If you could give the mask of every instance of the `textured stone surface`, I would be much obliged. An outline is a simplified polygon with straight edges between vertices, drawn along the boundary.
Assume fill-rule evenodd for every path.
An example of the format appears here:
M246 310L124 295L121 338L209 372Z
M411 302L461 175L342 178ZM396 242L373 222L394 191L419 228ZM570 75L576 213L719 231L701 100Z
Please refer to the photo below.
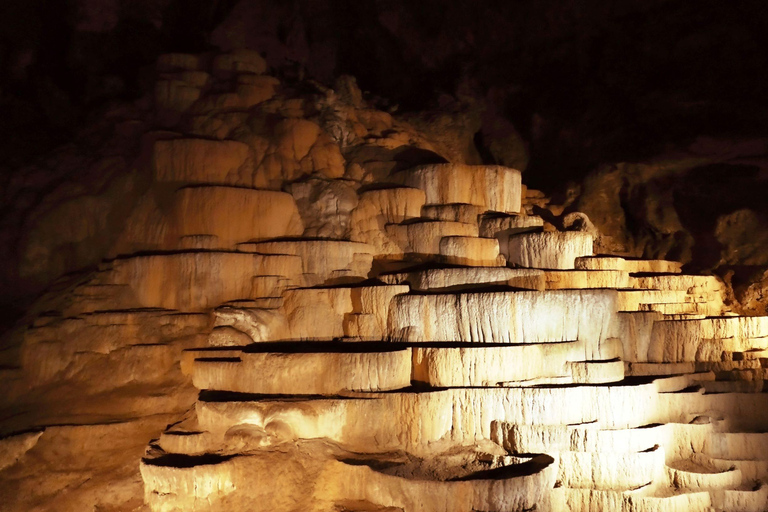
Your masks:
M570 360L581 360L584 356L584 349L575 342L553 343L529 345L470 347L414 347L413 352L413 377L415 381L429 384L435 387L444 387L495 386L504 384L531 385L553 382L568 382L572 376L566 363Z
M570 289L593 288L606 288L623 289L629 287L629 276L627 272L610 270L592 270L588 271L568 270L563 270L555 271L549 270L544 273L547 289Z
M666 257L692 262L706 231L697 218L711 221L723 266L760 263L759 211L753 202L709 219L696 198L709 174L692 160L686 169L702 171L690 190L665 184L682 171L675 163L621 168L602 183L570 184L565 198L521 186L519 170L480 162L519 160L519 140L509 155L500 149L499 110L472 102L473 80L457 85L456 98L442 97L437 111L401 114L343 76L329 89L323 82L303 80L303 64L268 77L267 59L228 42L227 53L171 54L158 60L154 94L115 115L118 138L90 145L93 163L64 150L55 166L82 173L70 185L62 174L12 183L7 194L31 212L20 217L25 236L5 244L18 249L24 276L44 280L92 264L92 270L57 281L2 343L0 370L4 391L0 405L0 497L8 510L200 511L259 510L413 511L518 510L762 510L767 489L765 381L768 334L764 317L739 317L729 309L743 276L735 271L726 280L694 274ZM549 132L542 113L534 112L529 130L543 137Z
M314 179L312 180L293 183L290 187L290 191L296 201L300 213L304 222L304 232L296 234L312 237L339 239L348 238L350 230L350 213L357 206L358 200L353 182L348 182L341 180L334 180L330 181Z
M479 206L485 210L507 213L516 213L520 212L521 182L520 172L514 169L497 166L465 166L453 164L438 164L399 172L395 177L399 183L424 190L426 197L426 204L441 204L462 203Z
M149 464L142 465L142 476L148 483L147 500L155 510L189 508L201 501L208 503L214 508L225 508L237 502L250 508L279 509L298 505L303 510L417 510L427 512L457 512L474 508L492 511L528 508L545 497L543 490L552 485L555 475L552 459L544 456L534 460L533 464L509 462L488 463L477 467L477 477L453 481L432 477L410 478L397 475L401 465L408 472L410 464L394 464L389 471L378 470L379 461L375 458L343 461L328 459L312 462L305 453L324 449L311 443L302 450L264 452L252 457L232 459L219 465L220 469L214 472L210 466L177 469L172 473L166 468ZM282 493L260 490L239 502L232 498L255 475L264 474L277 467L285 467L291 470L274 473L275 484L281 489ZM542 467L541 471L531 475L506 478L504 468L514 475L517 464L525 471L527 466ZM302 489L308 484L313 491L308 493Z
M216 236L216 248L235 249L238 243L272 238L297 236L303 233L304 227L293 199L285 193L280 192L224 187L191 187L179 189L170 223L170 231L180 238L201 235Z
M402 224L391 224L386 227L386 231L398 246L402 254L412 255L417 258L440 255L440 244L445 237L477 237L477 226L472 224L448 221L419 221Z
M543 233L517 234L509 238L507 259L511 263L524 267L558 269L570 269L575 268L575 260L579 257L592 254L593 239L590 234L578 232L545 232Z
M205 184L217 184L253 186L252 172L249 166L249 148L244 144L234 141L213 141L201 139L173 139L157 141L154 146L153 163L155 179L160 182L175 182Z
M272 395L332 395L347 391L383 391L408 387L411 379L411 357L410 348L385 352L369 352L347 351L341 346L339 351L333 352L334 347L323 346L331 353L320 352L319 347L313 352L300 351L293 353L278 352L238 353L227 352L224 357L218 357L215 352L207 353L195 360L193 372L193 383L201 389ZM355 348L364 348L358 344Z
M443 261L448 264L467 266L504 266L507 262L499 253L499 246L497 240L474 237L456 236L444 236L439 243L439 251Z
M155 307L188 311L196 311L208 309L228 301L253 298L252 278L259 276L283 276L298 284L302 278L301 259L295 256L283 254L255 254L231 252L193 252L189 253L141 256L118 260L113 263L114 271L106 278L110 284L123 285L129 288L127 292L131 302L124 307Z
M595 256L584 256L576 259L575 268L586 270L617 270L632 273L680 273L682 265L680 262L661 260L652 260L628 259L617 257Z
M364 242L374 247L377 256L386 256L393 259L402 257L403 252L397 238L387 230L387 226L420 217L422 207L425 201L424 191L415 188L401 187L390 187L361 191L357 207L353 210L350 219L350 240Z
M404 295L395 297L391 306L388 327L391 336L404 341L416 342L427 341L490 343L537 343L581 340L586 342L586 354L598 353L600 342L606 338L615 317L617 294L612 290L559 290L548 292L525 291L424 295Z
M445 291L477 288L507 285L516 288L535 290L543 290L545 286L544 271L537 269L513 269L506 267L460 267L458 268L439 268L392 274L385 274L379 277L386 282L392 284L407 283L412 290L419 291L433 290L438 291Z
M242 244L238 247L242 251L251 251L278 257L282 255L294 255L302 263L304 283L312 285L329 284L347 281L361 281L367 278L371 268L372 258L372 249L368 244L339 240L319 240L294 240L268 241ZM272 275L285 275L277 273Z

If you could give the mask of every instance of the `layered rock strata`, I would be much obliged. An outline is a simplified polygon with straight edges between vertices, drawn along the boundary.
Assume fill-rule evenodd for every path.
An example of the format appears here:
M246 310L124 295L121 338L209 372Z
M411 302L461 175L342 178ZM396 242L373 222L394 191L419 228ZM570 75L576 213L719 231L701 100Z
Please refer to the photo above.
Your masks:
M229 306L242 312L239 322L228 324L240 334L230 346L188 351L186 368L201 393L195 408L152 445L141 465L147 503L155 510L226 510L235 507L276 510L642 510L761 510L767 499L768 458L746 447L762 443L768 420L762 386L768 335L768 318L728 316L716 278L681 274L676 262L626 259L592 254L592 235L582 232L545 232L537 220L520 213L519 174L510 169L441 164L398 172L384 188L361 192L357 209L352 212L356 242L312 239L238 244L246 254L290 255L301 259L300 272L283 271L284 287L274 297L269 321L252 312L265 306ZM282 328L263 331L265 320ZM280 498L268 492L277 485Z

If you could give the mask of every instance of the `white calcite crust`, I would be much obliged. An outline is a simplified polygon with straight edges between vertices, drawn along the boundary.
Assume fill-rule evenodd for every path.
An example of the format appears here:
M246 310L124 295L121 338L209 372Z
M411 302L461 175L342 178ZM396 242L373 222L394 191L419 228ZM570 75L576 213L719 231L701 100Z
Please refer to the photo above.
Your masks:
M218 390L273 395L281 394L292 395L333 395L349 391L383 391L409 387L411 379L411 349L404 349L376 352L346 351L337 351L328 353L303 351L291 353L275 352L241 352L217 358L215 352L195 360L193 372L193 382L198 389Z
M502 343L538 343L580 340L585 342L586 360L593 353L598 353L601 342L607 339L616 315L616 290L558 290L546 292L529 291L509 292L473 292L449 294L403 295L394 297L390 310L388 330L394 340L413 342L439 341L444 342Z
M418 167L399 172L393 177L398 183L423 190L426 195L426 204L444 204L461 203L475 205L486 211L509 213L518 213L521 208L521 173L517 170L499 166L452 164L434 164Z
M593 238L591 234L575 231L556 232L524 233L509 237L507 258L510 263L524 267L551 269L575 269L575 260L579 257L593 254Z

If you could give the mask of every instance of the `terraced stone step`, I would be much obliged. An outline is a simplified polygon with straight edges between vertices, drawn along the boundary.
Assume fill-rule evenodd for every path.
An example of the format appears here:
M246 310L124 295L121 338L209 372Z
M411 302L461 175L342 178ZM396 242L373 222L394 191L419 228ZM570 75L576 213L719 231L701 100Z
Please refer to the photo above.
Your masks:
M495 238L499 239L500 246L506 246L509 236L530 231L537 231L542 229L544 222L541 217L534 215L507 215L495 213L483 215L479 222L479 236L487 238Z
M299 288L286 291L284 295L285 300L282 308L287 330L287 339L329 341L337 338L348 337L374 341L386 338L389 331L388 320L393 297L409 292L407 285L376 285L372 286Z
M474 237L456 236L446 236L441 239L439 243L439 252L444 263L465 266L477 266L481 267L490 266L506 266L506 259L499 253L499 247L497 239L490 239Z
M708 382L703 384L705 392L710 393L760 393L764 390L763 379L759 380L738 380L718 381Z
M541 217L533 215L507 215L494 213L483 215L479 218L479 236L486 238L494 238L498 240L501 253L507 258L509 254L509 237L522 233L542 231L544 222Z
M576 258L593 254L593 236L584 232L571 231L567 232L554 232L526 233L509 236L508 249L505 255L509 263L528 268L555 269L574 269Z
M608 510L623 512L708 512L713 510L713 505L722 505L726 508L717 506L714 510L760 510L753 508L730 508L736 503L747 503L749 507L762 501L768 494L761 489L756 491L744 490L745 496L729 496L718 499L709 492L704 491L694 492L656 490L649 485L630 491L621 491L560 488L554 489L552 493L552 510L571 512ZM725 496L722 492L719 496Z
M351 391L383 391L405 388L411 385L411 349L386 346L369 347L367 343L316 343L308 344L280 343L276 344L262 344L234 354L230 350L220 354L212 352L194 360L193 383L199 389L270 395L335 395Z
M657 321L653 325L647 359L651 362L720 361L722 352L743 352L753 349L768 349L768 317L748 317L726 316L692 320Z
M690 374L696 372L696 364L692 362L670 363L625 362L625 374L635 376L660 376L671 375Z
M513 453L543 450L553 453L560 462L559 482L567 482L567 495L574 488L592 489L600 488L633 493L635 489L646 488L650 491L674 488L689 492L708 491L711 498L719 503L731 503L723 498L745 500L752 508L763 494L755 494L754 478L756 465L745 464L746 474L726 460L710 458L706 453L717 439L732 439L744 448L742 434L721 434L717 430L724 427L724 422L713 423L663 424L634 429L602 430L590 424L569 426L519 425L497 423L494 440ZM646 480L638 485L637 475L643 475ZM736 501L733 510L742 510Z
M572 213L561 223L585 230L557 232L539 216L520 214L525 194L526 210L549 201L539 192L525 193L517 170L496 166L432 164L394 172L387 183L364 183L338 231L350 240L300 238L305 230L291 195L254 186L275 187L278 178L255 173L240 143L179 139L155 143L155 180L179 186L171 213L158 223L158 248L191 249L186 253L119 259L79 290L79 308L113 292L129 305L215 313L206 333L210 347L185 350L180 367L201 392L194 410L151 444L141 468L151 510L269 510L426 512L537 510L701 511L762 510L768 500L768 489L756 480L768 477L765 433L768 411L763 385L768 367L768 317L731 317L724 303L724 285L714 276L683 275L680 262L593 255L593 232L584 214ZM223 59L215 72L224 77L253 64L248 53ZM319 130L312 122L285 121L285 131ZM179 287L157 288L169 275ZM277 219L272 212L282 208L295 213ZM258 85L254 77L238 79L238 85ZM218 167L209 166L212 154L222 158ZM224 246L240 252L211 251ZM353 192L350 179L340 185Z
M172 365L180 350L193 346L203 346L205 342L205 333L211 326L209 315L202 313L186 313L157 309L137 309L93 312L70 317L51 317L45 322L31 326L23 332L23 344L18 348L20 361L28 380L27 385L39 385L46 382L65 379L70 376L99 367L104 356L120 357L124 362L120 369L99 384L105 388L120 386L128 382L160 377L168 372L162 364ZM154 361L152 366L142 366L145 360Z
M582 452L573 452L565 451L558 454L559 465L558 480L564 487L574 489L607 490L631 490L652 483L659 483L665 480L664 450L658 447L654 447L638 452L608 453Z
M108 284L124 285L130 289L130 294L124 299L126 304L120 304L121 308L154 307L187 311L201 311L210 309L228 301L255 297L252 279L261 276L281 276L291 283L298 284L302 278L302 262L299 257L285 254L259 254L240 252L220 252L199 251L195 252L166 253L122 258L112 262L111 269L96 278Z
M708 458L696 453L692 458L674 462L669 464L668 477L671 485L677 488L695 491L702 490L708 491L739 488L744 483L741 471L735 468L730 468L723 470L719 469L709 462Z
M521 208L522 189L520 172L514 169L498 166L451 164L433 164L413 168L396 173L392 178L396 183L423 190L426 195L426 205L443 205L457 203L475 205L486 211L509 213L518 213Z
M712 435L705 444L702 451L713 458L720 459L754 461L768 461L768 433L764 432L722 432Z
M678 304L685 303L689 300L694 300L685 291L681 290L624 289L618 291L619 311L642 311L646 305L672 304Z
M546 283L546 289L583 289L600 288L623 289L629 287L629 274L623 271L607 270L545 270L544 275Z
M617 357L610 360L584 361L570 361L567 365L572 381L576 383L590 384L619 382L624 379L625 375L624 370L624 363ZM605 356L609 350L602 348L600 353Z
M372 247L363 243L338 240L315 239L277 240L238 244L238 250L245 252L252 252L268 255L292 255L299 258L302 266L303 285L308 286L361 281L366 279L370 273L373 259Z
M496 345L438 344L415 347L411 358L411 350L391 344L351 343L301 343L283 342L252 345L246 349L224 349L193 352L194 358L188 352L183 366L193 375L195 385L201 389L275 395L332 395L350 391L381 391L408 387L412 380L436 387L483 386L615 382L624 378L624 365L620 360L602 361L583 361L584 353L583 342L519 345Z
M605 429L595 424L553 425L524 425L499 422L493 425L492 439L512 453L530 453L542 451L553 454L563 452L626 453L637 453L651 451L656 445L663 448L666 462L688 459L696 453L702 453L706 444L720 426L716 419L708 423L670 423L642 425L636 428Z
M583 358L584 351L583 344L576 342L519 345L452 346L437 345L433 346L418 346L413 348L413 380L437 387L497 386L514 383L516 385L533 385L547 383L566 383L573 380L567 362Z
M379 279L388 284L408 284L412 290L442 292L477 289L489 286L509 286L515 288L534 290L543 290L545 285L543 271L536 269L515 269L504 267L457 267L455 268L435 268L380 275Z
M205 187L186 187L177 191L170 223L170 232L176 232L179 237L194 235L208 234L217 236L219 248L235 249L238 243L250 241L280 237L301 236L304 227L293 197L284 192L227 187Z
M429 220L446 221L474 224L478 224L478 216L484 212L481 206L470 204L454 203L452 204L431 204L422 206L421 211L421 216Z
M386 233L397 247L403 257L426 259L440 255L441 241L446 237L478 237L478 230L475 224L445 221L425 220L416 220L403 224L388 224L385 228Z
M290 289L283 292L283 296L270 307L241 307L234 304L216 309L216 328L211 335L211 343L216 346L233 345L245 345L255 342L267 342L289 340L330 341L346 338L362 341L376 341L386 338L388 330L387 324L391 299L396 295L409 292L407 285L357 285Z
M743 481L753 483L753 488L762 483L764 486L768 475L768 460L750 460L728 459L723 459L712 457L709 459L718 469L725 470L732 468L738 469L742 475Z
M752 358L744 357L742 352L734 352L736 353L724 354L722 359L732 356L726 360L714 361L695 362L695 368L699 371L713 371L720 379L727 380L750 380L761 377L764 367L764 362L759 358Z
M670 318L668 319L679 319L684 320L692 316L696 317L719 316L722 312L722 303L694 302L688 302L684 303L662 304L643 304L638 309L642 311L657 311Z
M545 455L525 458L498 456L486 461L454 457L433 465L405 460L392 461L381 457L345 453L319 442L303 442L298 446L280 450L260 450L249 455L236 457L207 455L193 457L169 454L143 459L140 470L145 483L145 500L155 510L190 510L200 503L213 510L226 510L236 490L253 489L248 494L239 492L236 504L249 510L275 510L288 503L308 511L347 510L386 510L386 506L396 510L417 510L425 512L462 512L468 510L498 511L525 510L547 502L547 491L554 485L556 466L552 458ZM252 475L271 475L272 486L252 486ZM311 453L335 452L335 457L312 458ZM437 474L431 467L440 468ZM278 468L292 468L288 472Z
M531 291L472 292L449 294L419 295L399 295L392 299L388 324L388 331L393 340L409 342L436 341L452 342L459 341L478 343L532 343L559 342L580 339L588 346L583 360L606 359L600 355L600 343L608 338L615 318L616 304L616 290L554 290L545 292Z
M421 217L421 213L425 200L424 191L410 187L401 187L389 186L360 191L357 205L350 215L350 240L365 243L372 247L376 257L385 257L391 259L401 259L403 254L397 243L386 231L386 226L390 224L399 224L405 221Z
M218 438L233 428L247 428L253 433L241 441L257 446L263 436L271 432L271 444L290 440L326 438L351 451L384 452L391 450L405 450L413 454L427 455L451 446L467 446L492 440L495 423L501 422L525 425L540 424L554 425L594 423L599 428L624 428L681 420L686 422L710 411L733 414L735 407L753 407L759 402L754 395L722 405L719 398L694 392L672 391L688 384L689 380L678 378L642 384L622 383L618 386L588 385L571 387L463 388L440 390L411 390L353 395L346 398L286 399L252 396L205 397L195 405L201 429ZM766 415L762 413L752 421L765 421Z
M358 205L352 213L352 226L366 218L374 218L378 217L382 224L399 223L409 219L421 217L426 197L424 191L413 187L391 186L378 186L380 187L360 191Z
M126 222L128 228L119 235L113 254L131 254L139 252L193 249L222 250L235 250L239 243L278 237L300 236L305 229L293 197L285 192L219 185L196 185L182 187L174 192L165 202L152 195L144 196Z
M619 257L598 255L599 256L586 256L578 257L575 261L575 268L583 270L613 270L622 271L630 273L661 273L665 274L681 272L682 263L674 261L664 260L656 260L628 259Z
M632 287L640 289L669 290L681 290L685 291L689 294L705 294L714 293L719 294L722 290L722 285L718 279L714 276L679 274L651 274L649 275L637 275L632 277Z

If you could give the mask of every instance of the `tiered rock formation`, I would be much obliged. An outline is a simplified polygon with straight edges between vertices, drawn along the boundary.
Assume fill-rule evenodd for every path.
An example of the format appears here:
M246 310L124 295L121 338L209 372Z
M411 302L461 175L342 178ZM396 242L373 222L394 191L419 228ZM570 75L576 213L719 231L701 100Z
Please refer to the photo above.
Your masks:
M508 168L443 164L410 168L373 188L361 191L350 240L295 239L242 243L224 266L244 272L220 275L217 287L197 280L198 295L221 302L209 348L187 351L184 365L201 394L194 410L152 444L142 465L147 501L154 510L531 510L762 510L768 498L768 465L763 358L768 347L768 318L727 316L716 278L681 274L679 263L594 256L589 232L543 232L541 219L521 213L520 174ZM175 308L192 303L154 296L144 304ZM178 269L182 255L173 255L169 269ZM275 266L249 264L274 258Z
M274 139L223 140L237 132L231 125L221 137L158 136L152 146L152 184L116 244L116 256L73 289L58 316L40 315L17 349L22 370L13 390L51 388L80 372L90 376L106 354L123 362L91 395L119 388L133 391L113 407L124 413L154 407L165 413L182 410L190 397L161 394L190 376L199 393L192 409L174 416L163 435L151 442L140 464L145 504L153 511L510 511L514 510L761 511L768 501L768 409L763 387L768 346L768 318L729 315L717 278L683 274L676 262L594 255L591 230L557 231L527 210L540 197L526 193L519 171L505 167L439 163L387 169L346 166L336 143L352 135L345 131L335 143L325 129L289 113L290 102L282 102L263 127ZM234 92L201 93L210 77L191 56L164 56L157 100L170 124L184 116L202 131L224 130L236 111L264 102L275 90L258 57L246 52L217 57L210 66L235 86ZM13 464L35 445L39 433L4 439L5 463ZM370 110L366 127L387 121L390 127L379 129L378 147L401 147L385 116ZM81 418L96 414L84 403L70 413ZM100 408L103 423L115 420ZM162 363L147 370L146 359Z

